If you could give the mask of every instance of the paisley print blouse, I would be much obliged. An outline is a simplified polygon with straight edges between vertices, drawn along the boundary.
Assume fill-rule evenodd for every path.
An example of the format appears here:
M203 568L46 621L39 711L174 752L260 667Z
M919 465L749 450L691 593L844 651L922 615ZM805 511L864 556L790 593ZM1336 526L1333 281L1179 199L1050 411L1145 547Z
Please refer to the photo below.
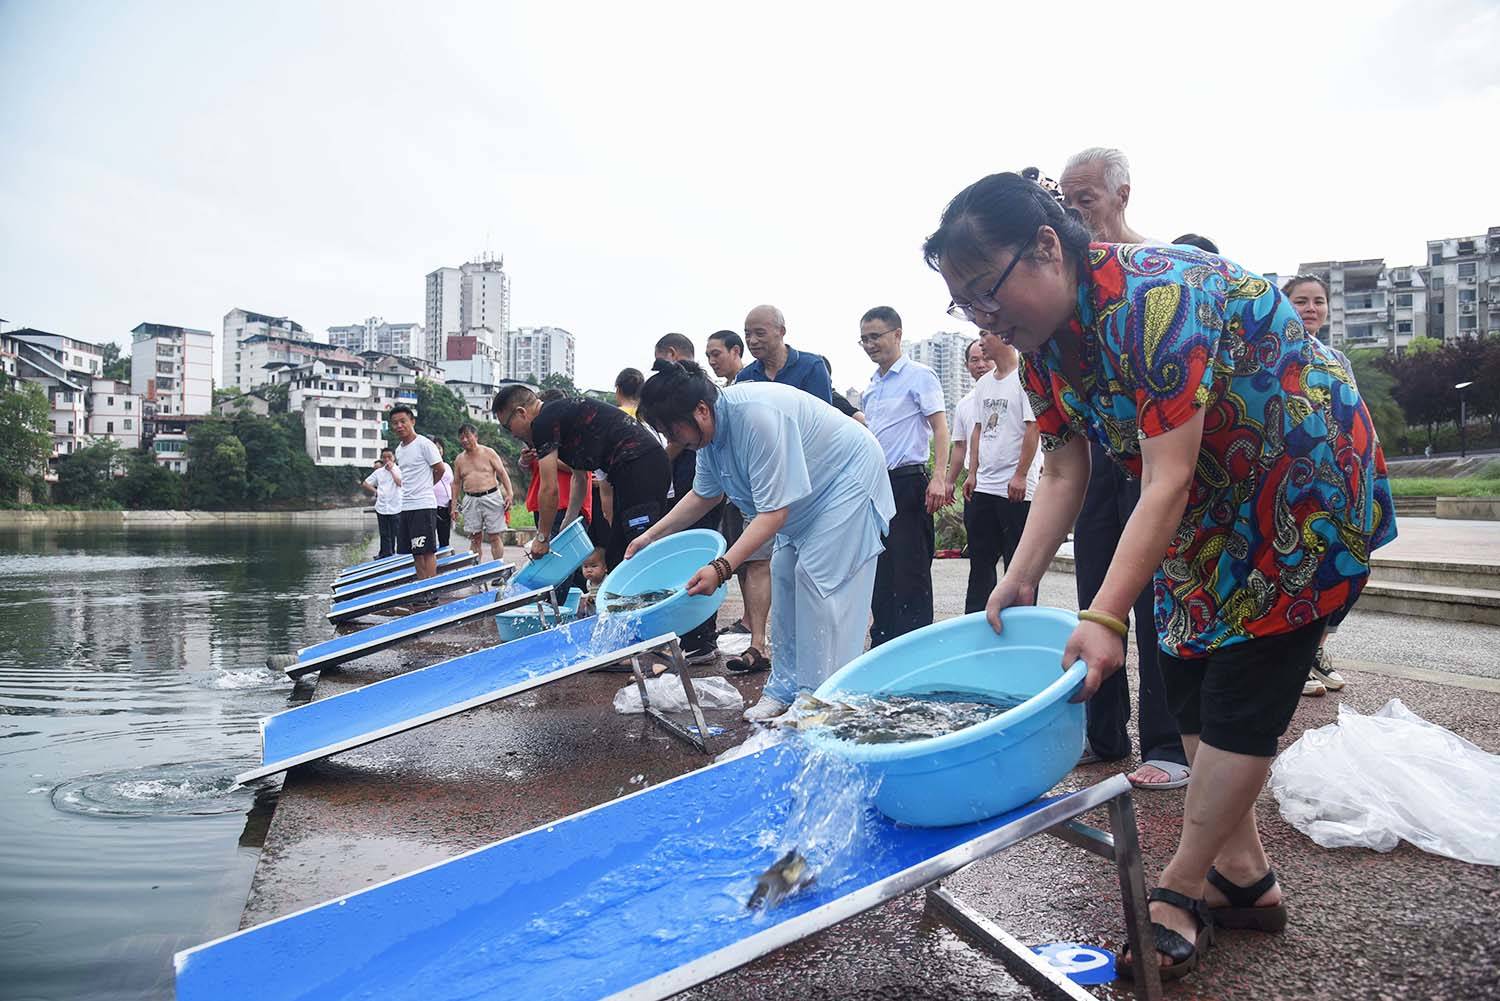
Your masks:
M1070 385L1064 377L1057 337L1024 358L1023 371L1045 450L1056 449L1079 433L1098 443L1135 477L1142 474L1140 441L1181 426L1202 409L1207 410L1197 467L1183 518L1154 577L1156 624L1162 649L1181 658L1200 657L1235 642L1287 632L1351 606L1368 578L1371 552L1396 536L1385 461L1367 410L1345 365L1305 330L1290 302L1271 283L1220 257L1186 247L1093 244L1089 250L1086 280L1080 282L1073 329L1082 341L1082 385Z

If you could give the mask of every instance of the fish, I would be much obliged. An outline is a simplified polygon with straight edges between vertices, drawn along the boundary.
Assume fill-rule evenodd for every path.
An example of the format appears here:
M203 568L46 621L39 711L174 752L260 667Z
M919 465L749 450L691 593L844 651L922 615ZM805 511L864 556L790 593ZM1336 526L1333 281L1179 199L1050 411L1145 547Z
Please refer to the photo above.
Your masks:
M651 590L627 595L605 592L601 592L598 597L598 606L601 612L606 614L639 610L662 602L678 592L680 588Z
M755 888L746 904L747 909L771 909L777 906L783 899L814 882L815 876L809 869L805 858L794 847L759 876Z

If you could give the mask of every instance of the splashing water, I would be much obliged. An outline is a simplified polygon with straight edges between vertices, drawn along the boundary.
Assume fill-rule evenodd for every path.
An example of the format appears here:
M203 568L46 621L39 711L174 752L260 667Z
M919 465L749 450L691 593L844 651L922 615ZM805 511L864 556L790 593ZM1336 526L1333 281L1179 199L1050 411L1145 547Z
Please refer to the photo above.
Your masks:
M598 599L601 617L610 617L640 610L661 603L679 592L683 588L665 588L625 595L606 592L600 592Z
M61 812L106 817L176 817L205 816L243 811L254 796L250 790L236 787L233 770L215 762L164 765L81 777L58 785L51 793L52 804Z

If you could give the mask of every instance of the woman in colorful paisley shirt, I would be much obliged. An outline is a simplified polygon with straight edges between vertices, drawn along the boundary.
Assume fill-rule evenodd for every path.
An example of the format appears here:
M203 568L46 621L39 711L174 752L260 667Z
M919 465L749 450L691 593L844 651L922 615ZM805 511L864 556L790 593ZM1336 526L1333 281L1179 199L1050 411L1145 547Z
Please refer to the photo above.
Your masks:
M1087 230L1037 184L1014 173L980 179L953 199L923 250L929 264L942 274L953 300L950 310L1015 345L1024 354L1023 373L1048 457L1022 541L986 608L997 632L1001 608L1033 602L1042 574L1075 520L1090 475L1089 439L1142 481L1141 501L1131 515L1103 585L1066 645L1064 664L1083 659L1089 666L1080 701L1121 665L1123 621L1136 594L1152 579L1163 675L1192 766L1180 843L1152 893L1151 917L1163 977L1191 972L1215 925L1278 931L1287 923L1282 894L1255 827L1254 803L1294 711L1326 619L1353 603L1368 577L1370 552L1396 535L1384 461L1367 411L1347 373L1305 329L1297 313L1275 286L1219 256L1188 247L1089 244ZM1127 976L1134 957L1120 957Z

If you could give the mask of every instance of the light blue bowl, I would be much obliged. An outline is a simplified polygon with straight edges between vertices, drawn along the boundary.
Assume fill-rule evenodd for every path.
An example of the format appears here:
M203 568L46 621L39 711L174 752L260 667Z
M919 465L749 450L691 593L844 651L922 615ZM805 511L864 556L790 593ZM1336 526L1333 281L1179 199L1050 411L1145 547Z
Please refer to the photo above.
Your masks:
M1002 613L1003 634L996 636L981 611L921 628L865 653L834 674L814 694L830 702L844 693L891 695L941 691L1028 698L1021 705L977 725L937 737L901 743L861 744L836 739L825 731L811 730L804 734L811 745L856 763L879 782L875 806L898 823L924 827L948 826L981 820L1024 805L1049 790L1075 766L1084 746L1084 705L1067 701L1078 691L1086 671L1082 660L1064 672L1059 665L1065 643L1078 621L1075 613L1053 608L1010 608Z
M555 587L569 579L593 551L594 545L588 536L585 524L580 516L549 542L549 552L540 558L532 561L515 574L512 586L514 590L523 591L544 587Z
M728 545L718 532L710 529L690 529L655 541L611 571L601 586L600 592L627 596L655 590L684 588L697 571L725 553ZM684 590L659 603L621 616L635 621L637 633L645 639L670 632L681 635L697 626L718 610L727 593L727 583L708 595L688 596ZM601 600L598 608L601 616L608 614L608 605Z
M582 595L580 588L569 588L566 599L559 607L560 621L552 616L551 605L543 604L543 615L539 616L536 603L496 614L496 620L500 639L506 642L554 627L562 622L570 622L576 618Z

